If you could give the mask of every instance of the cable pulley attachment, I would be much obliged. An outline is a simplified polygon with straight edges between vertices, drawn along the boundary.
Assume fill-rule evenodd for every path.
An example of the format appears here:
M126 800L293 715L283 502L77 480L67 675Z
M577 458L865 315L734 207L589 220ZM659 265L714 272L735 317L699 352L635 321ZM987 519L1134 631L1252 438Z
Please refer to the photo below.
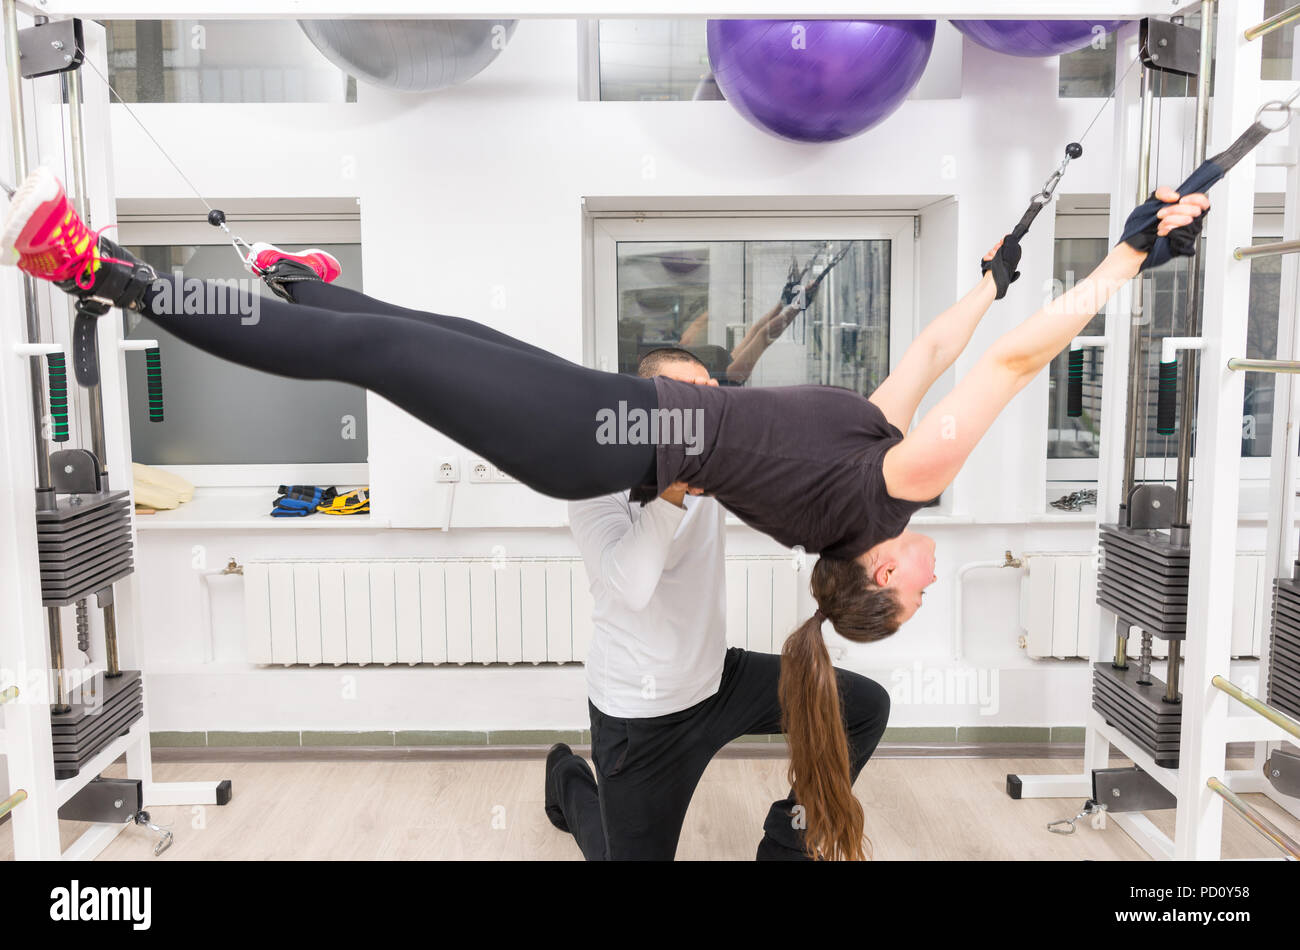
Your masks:
M1081 144L1074 142L1067 145L1063 159L1055 171L1048 177L1040 191L1033 196L1027 209L1009 235L1014 241L1019 242L1025 235L1041 210L1053 200L1057 188L1070 162L1082 156L1083 152Z

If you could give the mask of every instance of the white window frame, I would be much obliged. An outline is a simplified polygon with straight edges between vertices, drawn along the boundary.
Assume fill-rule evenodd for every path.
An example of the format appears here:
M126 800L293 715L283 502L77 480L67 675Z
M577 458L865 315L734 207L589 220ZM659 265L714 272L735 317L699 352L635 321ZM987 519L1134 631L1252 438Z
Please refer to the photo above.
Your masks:
M1107 240L1109 216L1105 208L1094 211L1060 213L1056 219L1055 239L1090 238ZM1098 458L1053 459L1049 457L1046 461L1046 479L1050 488L1058 483L1095 485L1098 479ZM1241 482L1245 487L1267 486L1270 475L1270 459L1266 457L1242 457L1241 462ZM1279 239L1283 233L1283 217L1281 209L1255 212L1252 233L1254 237ZM1156 480L1172 476L1174 461L1160 458L1139 458L1135 467L1136 478ZM1046 432L1043 451L1046 453ZM1077 279L1087 275L1075 275Z
M325 198L321 199L239 199L213 200L213 206L223 208L232 222L230 229L250 241L266 241L280 246L309 247L325 244L361 244L360 221L355 198ZM162 246L230 246L220 231L206 223L202 213L196 213L194 200L138 199L118 201L118 234L114 238L125 245ZM302 463L163 465L155 467L181 476L197 487L258 487L281 484L324 484L353 485L369 483L368 462L348 463Z
M896 214L874 215L868 213L785 216L778 213L755 212L750 215L702 215L666 212L653 214L628 212L593 217L592 319L587 329L586 357L592 366L609 371L617 370L617 246L619 242L851 241L858 240L887 240L891 242L889 359L891 373L918 332L915 218Z

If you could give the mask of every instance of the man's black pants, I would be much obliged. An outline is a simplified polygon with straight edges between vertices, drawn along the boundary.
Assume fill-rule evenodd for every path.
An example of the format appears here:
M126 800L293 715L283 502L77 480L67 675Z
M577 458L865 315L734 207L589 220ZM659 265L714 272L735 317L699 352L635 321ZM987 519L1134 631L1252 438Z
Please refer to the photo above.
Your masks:
M778 686L781 658L776 655L728 649L718 693L687 709L654 718L622 719L605 715L589 703L593 754L599 782L578 755L565 758L555 764L555 786L566 823L587 860L673 860L681 829L694 789L713 756L727 743L747 734L777 734L781 732ZM848 735L851 771L854 780L874 751L887 725L890 703L885 688L857 673L836 669ZM804 859L803 834L792 815L793 795L773 803L764 822L764 835L757 849L757 859Z

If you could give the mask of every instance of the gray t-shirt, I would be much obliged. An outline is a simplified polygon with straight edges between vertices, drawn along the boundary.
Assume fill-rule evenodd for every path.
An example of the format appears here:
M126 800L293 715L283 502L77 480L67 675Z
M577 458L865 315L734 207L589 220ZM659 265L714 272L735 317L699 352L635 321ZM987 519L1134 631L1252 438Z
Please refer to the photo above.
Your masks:
M926 503L894 499L886 490L882 469L884 454L904 436L869 399L845 388L816 385L754 388L706 387L656 376L659 409L691 414L683 431L696 435L690 440L660 437L657 449L656 485L633 490L633 500L645 500L680 480L713 496L741 520L785 545L841 559L852 559L881 541L901 535L912 514Z

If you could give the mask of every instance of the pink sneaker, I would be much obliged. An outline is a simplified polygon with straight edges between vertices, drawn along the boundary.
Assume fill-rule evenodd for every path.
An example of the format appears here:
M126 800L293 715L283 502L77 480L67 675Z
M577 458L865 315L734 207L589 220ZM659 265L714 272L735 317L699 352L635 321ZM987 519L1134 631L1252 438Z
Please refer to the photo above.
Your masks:
M324 282L332 282L341 275L341 266L337 259L325 251L313 248L294 253L288 252L267 243L260 242L252 245L249 254L250 265L254 272L263 273L272 270L284 260L307 266Z

